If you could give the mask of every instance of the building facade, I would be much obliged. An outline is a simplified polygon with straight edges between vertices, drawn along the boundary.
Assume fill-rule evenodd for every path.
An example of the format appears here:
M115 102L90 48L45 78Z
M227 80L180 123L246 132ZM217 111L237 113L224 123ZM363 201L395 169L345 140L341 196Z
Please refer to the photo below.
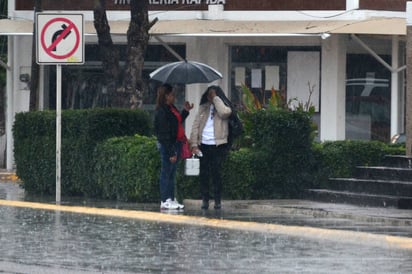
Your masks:
M150 82L149 73L162 65L183 58L206 63L220 71L224 78L215 83L221 85L232 101L241 106L242 101L241 84L245 84L263 101L273 88L295 103L308 101L317 108L314 119L319 127L319 141L353 139L389 141L391 136L404 131L405 115L405 81L406 0L331 0L322 2L317 0L280 1L262 0L258 1L240 0L149 0L149 19L159 18L157 22L150 31L151 39L145 62L144 77L146 81L143 104L143 108L149 111L154 110L156 83ZM7 35L9 39L8 54L7 121L6 126L7 150L7 168L12 169L12 141L11 130L14 113L28 110L29 98L28 85L25 76L30 77L33 35L34 0L8 0L9 18L0 20L0 35ZM43 12L81 13L85 17L85 63L80 66L63 66L62 89L63 93L62 108L89 108L104 103L106 88L103 84L101 66L97 48L97 39L93 25L93 1L67 0L58 1L42 0ZM129 0L107 0L107 10L113 39L121 53L125 53L126 33L130 16ZM54 65L41 65L40 82L40 109L55 109L56 69ZM186 100L199 104L201 94L208 84L195 84L180 88L178 102ZM189 132L193 117L189 116L187 124Z

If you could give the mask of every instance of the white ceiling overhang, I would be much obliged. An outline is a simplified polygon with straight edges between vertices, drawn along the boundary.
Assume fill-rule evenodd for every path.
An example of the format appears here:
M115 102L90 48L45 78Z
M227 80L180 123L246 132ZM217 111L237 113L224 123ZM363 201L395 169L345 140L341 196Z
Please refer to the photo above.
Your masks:
M371 19L359 21L263 21L241 21L207 20L171 21L164 21L156 23L151 30L151 34L164 35L173 35L228 36L232 35L241 36L246 36L297 35L313 35L325 33L336 34L368 34L391 35L406 35L406 20L402 18L371 18Z
M380 17L378 18L371 18L364 20L328 20L306 21L239 21L217 20L181 20L159 21L154 25L150 31L151 35L186 36L268 36L309 35L319 35L324 33L337 34L365 34L388 35L406 35L406 18L392 18ZM0 19L0 35L31 35L33 31L33 21L29 20L20 20ZM126 35L129 24L129 21L109 21L111 33L115 35ZM93 22L89 21L85 23L84 33L87 35L96 35Z

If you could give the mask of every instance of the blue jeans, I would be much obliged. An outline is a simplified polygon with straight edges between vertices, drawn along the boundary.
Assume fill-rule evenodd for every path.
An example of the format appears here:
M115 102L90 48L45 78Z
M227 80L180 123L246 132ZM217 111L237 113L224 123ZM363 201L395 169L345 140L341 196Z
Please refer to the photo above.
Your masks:
M174 200L175 194L175 182L177 166L178 160L174 163L170 163L170 157L167 152L165 147L162 144L158 143L158 148L160 152L161 161L160 182L159 181L160 189L160 197L162 202L165 202L169 198ZM176 147L178 158L180 158L180 143L177 143Z

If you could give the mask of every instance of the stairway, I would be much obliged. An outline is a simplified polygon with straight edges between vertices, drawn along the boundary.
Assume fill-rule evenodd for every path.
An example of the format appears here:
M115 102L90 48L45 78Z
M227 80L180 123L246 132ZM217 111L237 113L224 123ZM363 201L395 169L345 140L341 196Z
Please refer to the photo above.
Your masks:
M383 166L370 167L366 166L357 166L354 178L329 178L329 189L310 189L306 190L308 199L318 201L336 203L344 203L364 206L385 207L392 207L402 209L412 209L412 157L401 155L391 155L385 157Z

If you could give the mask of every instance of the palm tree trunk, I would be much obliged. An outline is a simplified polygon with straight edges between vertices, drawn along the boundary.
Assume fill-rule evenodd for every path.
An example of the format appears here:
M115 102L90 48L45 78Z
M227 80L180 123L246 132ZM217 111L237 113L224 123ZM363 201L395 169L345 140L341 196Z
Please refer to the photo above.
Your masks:
M117 97L116 91L116 87L120 81L119 80L120 73L119 60L119 53L118 49L114 45L110 33L110 28L107 17L106 12L106 0L95 0L94 11L94 25L97 33L99 46L100 56L101 54L105 83L109 97L109 106L117 106L115 98Z
M144 59L149 41L149 30L150 28L148 12L148 1L132 0L130 4L131 6L131 20L127 34L128 47L127 48L127 60L124 80L123 83L124 92L128 95L123 99L127 100L131 108L141 107L143 102L143 86L142 75L144 64Z

